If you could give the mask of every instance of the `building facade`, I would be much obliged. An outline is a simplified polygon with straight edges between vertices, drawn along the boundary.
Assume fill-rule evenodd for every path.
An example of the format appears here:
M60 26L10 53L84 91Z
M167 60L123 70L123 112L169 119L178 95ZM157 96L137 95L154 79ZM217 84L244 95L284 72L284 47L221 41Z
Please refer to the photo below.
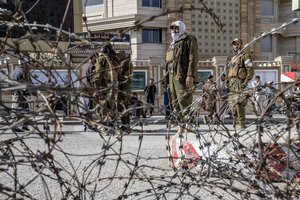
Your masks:
M92 36L120 36L116 41L113 37L109 37L113 44L121 49L130 51L134 69L134 73L132 85L132 89L143 95L143 90L149 78L153 78L157 84L158 92L156 105L162 105L163 89L161 80L164 74L164 68L165 52L170 42L170 34L169 25L176 20L183 20L187 27L187 32L197 37L199 49L198 75L204 83L208 74L214 74L216 78L221 74L228 62L229 58L233 55L231 41L236 37L241 37L246 44L255 37L294 18L299 17L299 11L292 11L292 1L288 0L126 0L74 0L67 15L74 18L67 18L74 21L74 27L70 30L70 21L66 22L64 29L76 32L90 32ZM299 31L299 24L293 24L271 35L267 36L250 46L249 50L257 64L255 68L260 75L268 77L264 71L269 70L274 80L282 73L297 69L297 63L299 63ZM41 10L34 16L30 17L31 22L36 19L38 23L49 23L53 26L59 27L68 1L64 1L64 9L56 9L55 1L44 0L40 6ZM200 10L205 5L211 8L224 24L223 33L214 22L214 18ZM87 56L79 51L75 57L73 52L69 58L74 61L74 66ZM38 21L42 14L42 8L52 21ZM5 67L9 69L9 59L6 57L2 59ZM124 37L128 44L119 43ZM69 47L67 43L61 50L65 50ZM57 19L58 24L54 23L53 19ZM64 66L57 65L57 70ZM172 12L176 10L180 12ZM200 93L200 86L198 92Z
M167 16L160 17L142 24L140 27L130 28L128 27L134 27L136 22L145 20L153 16L161 15L164 11L163 0L152 0L148 1L140 0L130 0L126 1L120 0L97 0L98 4L94 1L88 1L84 2L83 15L87 17L87 24L83 24L83 32L90 31L94 33L118 33L123 32L130 35L131 39L132 57L131 55L133 61L147 60L151 57L164 56L167 42L165 36L167 22Z
M171 13L154 19L128 31L131 37L132 53L133 60L144 60L154 56L164 57L164 52L170 41L168 26L173 20L182 20L186 23L187 31L197 37L199 46L199 56L201 60L210 59L215 56L230 56L233 54L231 45L231 41L236 37L241 37L245 44L249 42L255 37L294 18L300 17L299 11L292 11L292 0L183 0L130 0L126 1L118 0L92 0L86 2L84 9L87 17L87 26L90 31L95 32L119 32L135 25L135 23L163 13L167 10L172 11L181 7L186 8L193 6L194 10L184 10L183 12ZM269 60L284 55L292 55L297 63L299 59L300 46L299 44L300 36L300 27L296 24L287 27L286 29L263 38L249 47L254 59ZM200 12L199 9L203 7L203 2L209 8L211 8L224 24L224 30L222 33L218 26L214 23L214 19L205 12Z
M165 52L171 40L170 36L169 25L172 21L181 20L185 22L187 28L187 32L192 34L197 37L199 48L199 60L211 60L216 56L232 56L233 54L231 43L234 38L241 37L244 43L248 43L264 32L270 30L275 27L279 27L283 23L299 16L299 12L292 10L292 1L288 0L130 0L126 1L120 0L83 0L83 15L87 18L86 23L83 24L84 32L89 31L93 33L117 33L124 32L130 35L130 40L132 51L132 60L139 70L144 66L148 67L144 79L151 77L158 81L162 74L161 70L152 69L151 66L157 66L164 62ZM279 56L292 56L292 62L299 63L299 50L300 27L296 24L288 27L280 32L267 36L249 46L248 50L255 60L273 60ZM206 13L199 11L205 6L210 7L224 25L222 32L216 24L213 17ZM181 8L184 9L180 12L172 12ZM145 20L147 22L138 25Z

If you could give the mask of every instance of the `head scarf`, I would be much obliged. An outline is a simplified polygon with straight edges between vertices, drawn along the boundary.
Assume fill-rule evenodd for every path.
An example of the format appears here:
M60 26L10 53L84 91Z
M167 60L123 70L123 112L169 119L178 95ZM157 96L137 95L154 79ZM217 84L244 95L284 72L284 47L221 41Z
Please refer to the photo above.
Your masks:
M170 29L171 28L175 26L179 27L179 33L172 33L172 41L173 39L172 43L173 43L182 35L186 32L186 27L184 23L185 22L180 21L176 21L174 22L170 25Z

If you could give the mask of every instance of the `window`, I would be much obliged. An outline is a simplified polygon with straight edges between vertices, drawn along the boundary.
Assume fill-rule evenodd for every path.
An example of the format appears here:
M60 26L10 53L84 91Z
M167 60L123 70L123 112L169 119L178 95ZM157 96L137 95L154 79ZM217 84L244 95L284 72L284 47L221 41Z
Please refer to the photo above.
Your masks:
M260 3L261 3L260 10L261 15L273 15L274 9L273 4L274 4L273 0L261 0Z
M138 71L140 70L136 70L134 71L133 72L133 78L131 84L132 91L133 90L141 90L143 91L146 85L146 79L147 81L146 72L145 70Z
M154 7L161 8L161 0L142 0L142 6L147 7Z
M91 6L103 4L103 0L83 0L82 3L83 7L86 6Z
M162 43L162 30L160 29L143 29L142 32L142 42L145 43Z
M198 76L200 81L199 84L197 84L196 90L202 90L202 88L205 82L207 82L208 78L208 76L213 74L213 71L211 70L199 70L198 72Z
M268 35L260 39L261 51L262 52L272 52L272 35Z

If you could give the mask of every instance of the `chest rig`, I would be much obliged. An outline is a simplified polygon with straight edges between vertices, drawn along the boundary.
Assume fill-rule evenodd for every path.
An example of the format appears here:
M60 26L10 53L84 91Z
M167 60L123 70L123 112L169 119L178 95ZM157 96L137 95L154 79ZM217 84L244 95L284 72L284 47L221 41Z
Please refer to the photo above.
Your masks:
M231 78L237 78L241 80L242 80L246 79L247 73L247 69L246 71L245 65L242 60L243 55L237 55L239 56L234 56L232 59L232 63L229 69L228 77Z

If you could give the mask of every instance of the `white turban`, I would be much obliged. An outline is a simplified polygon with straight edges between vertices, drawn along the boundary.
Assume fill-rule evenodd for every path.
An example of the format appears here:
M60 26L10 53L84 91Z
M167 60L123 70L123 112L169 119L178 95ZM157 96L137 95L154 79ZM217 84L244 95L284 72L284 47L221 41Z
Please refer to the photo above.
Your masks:
M186 32L186 27L184 23L185 22L179 21L174 21L170 26L170 28L175 27L173 26L179 27L179 33L172 33L172 37L173 41L172 43L173 43L182 35Z

